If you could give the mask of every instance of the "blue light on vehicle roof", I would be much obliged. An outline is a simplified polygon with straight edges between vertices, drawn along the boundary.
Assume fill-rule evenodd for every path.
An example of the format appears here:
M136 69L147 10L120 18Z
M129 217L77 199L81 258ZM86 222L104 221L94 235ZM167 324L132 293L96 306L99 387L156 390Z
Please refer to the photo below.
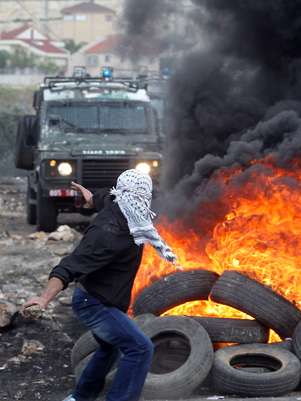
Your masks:
M161 70L161 74L163 78L167 78L171 77L172 73L172 71L169 67L165 67Z
M102 70L102 75L104 79L109 79L113 77L113 68L109 67L104 67Z

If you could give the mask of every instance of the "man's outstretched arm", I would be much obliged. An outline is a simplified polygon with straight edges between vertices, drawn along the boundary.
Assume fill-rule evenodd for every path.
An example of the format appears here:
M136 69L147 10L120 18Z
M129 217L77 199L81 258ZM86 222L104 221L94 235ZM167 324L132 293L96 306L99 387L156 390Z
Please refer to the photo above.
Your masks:
M29 307L33 305L38 305L42 310L47 308L48 304L54 299L59 292L63 290L64 286L64 283L59 278L53 277L52 276L48 282L47 286L40 296L34 297L30 299L25 303L22 306L21 311L22 315L24 311L27 307Z

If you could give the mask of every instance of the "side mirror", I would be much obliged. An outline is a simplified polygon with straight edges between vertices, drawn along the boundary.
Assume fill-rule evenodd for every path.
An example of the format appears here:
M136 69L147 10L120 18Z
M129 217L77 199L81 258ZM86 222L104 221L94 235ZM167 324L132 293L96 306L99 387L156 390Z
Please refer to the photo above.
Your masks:
M153 109L154 118L155 124L155 130L161 144L164 140L163 129L163 125L162 121L159 117L159 115L158 111L154 108Z
M41 102L42 98L40 97L42 97L42 93L39 91L35 91L33 97L33 108L37 111L40 107Z

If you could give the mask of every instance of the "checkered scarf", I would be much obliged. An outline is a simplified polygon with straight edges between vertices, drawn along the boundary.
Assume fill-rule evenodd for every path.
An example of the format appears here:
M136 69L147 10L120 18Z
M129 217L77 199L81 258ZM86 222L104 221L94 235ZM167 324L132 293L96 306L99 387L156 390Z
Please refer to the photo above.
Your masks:
M153 225L152 220L156 215L150 208L152 197L152 181L150 176L141 173L133 169L131 170L127 170L118 177L116 188L112 188L110 193L115 196L115 202L117 202L123 214L127 220L130 232L134 239L134 242L138 245L146 243L150 243L163 258L170 262L175 263L177 258L170 248L163 240L156 229Z

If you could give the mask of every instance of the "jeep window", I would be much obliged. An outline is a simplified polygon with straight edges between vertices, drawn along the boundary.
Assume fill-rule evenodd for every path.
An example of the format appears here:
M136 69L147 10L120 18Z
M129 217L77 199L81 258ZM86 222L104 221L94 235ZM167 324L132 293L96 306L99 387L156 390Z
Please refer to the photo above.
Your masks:
M131 102L119 102L91 104L74 103L57 103L48 105L47 116L49 123L56 121L62 128L66 132L79 131L109 133L145 133L149 131L149 116L147 107L141 103Z
M70 104L66 105L63 104L59 105L51 105L48 110L48 118L52 118L53 116L58 117L63 124L64 130L67 131L72 130L72 128L76 128L80 130L87 130L91 129L93 130L98 128L98 111L97 106L89 105L74 105Z
M103 131L138 131L143 132L147 131L147 125L145 108L143 106L134 104L126 103L121 104L117 103L115 104L104 105L99 108L100 118L100 129Z

